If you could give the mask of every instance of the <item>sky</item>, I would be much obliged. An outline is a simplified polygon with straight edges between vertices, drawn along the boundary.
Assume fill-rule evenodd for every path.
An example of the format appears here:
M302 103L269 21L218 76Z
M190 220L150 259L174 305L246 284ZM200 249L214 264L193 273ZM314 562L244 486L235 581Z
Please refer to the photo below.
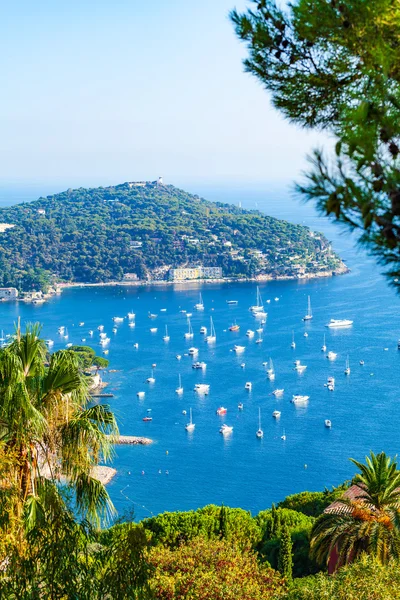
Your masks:
M272 107L267 93L255 78L243 71L242 60L247 52L236 37L227 14L235 5L240 11L251 4L244 0L178 0L13 0L2 5L0 25L0 71L2 75L2 92L0 96L0 186L19 185L53 187L55 191L80 185L97 186L137 180L152 180L162 174L165 182L182 186L231 184L236 185L277 184L295 179L306 165L305 155L323 139L284 121Z

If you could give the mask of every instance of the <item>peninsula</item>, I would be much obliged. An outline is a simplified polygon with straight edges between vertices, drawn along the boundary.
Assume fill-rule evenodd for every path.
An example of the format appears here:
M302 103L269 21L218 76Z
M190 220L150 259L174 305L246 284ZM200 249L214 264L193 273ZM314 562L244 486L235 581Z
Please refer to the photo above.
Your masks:
M95 284L113 282L212 280L270 279L322 277L347 272L346 267L323 234L314 232L307 227L270 217L258 211L249 211L233 205L211 202L170 185L164 185L161 179L153 182L129 182L111 187L70 190L31 202L0 209L0 221L4 226L0 231L0 286L17 288L21 291L35 289L44 291L56 283L78 283Z

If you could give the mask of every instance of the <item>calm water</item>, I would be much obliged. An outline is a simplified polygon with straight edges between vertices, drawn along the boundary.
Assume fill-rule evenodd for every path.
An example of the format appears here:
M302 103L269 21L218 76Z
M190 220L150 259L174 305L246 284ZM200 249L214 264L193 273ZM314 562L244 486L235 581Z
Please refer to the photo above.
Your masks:
M247 308L256 301L254 284L205 285L201 289L205 306L204 314L193 311L200 289L196 284L175 288L99 288L68 290L43 306L0 305L0 327L9 333L15 320L43 322L43 335L55 340L55 349L66 346L56 333L58 325L68 326L69 342L79 343L89 330L103 323L111 338L109 350L110 368L119 372L103 375L115 397L109 403L118 416L121 433L153 437L155 443L148 447L118 447L115 462L118 474L109 486L109 492L119 511L135 509L137 519L166 510L186 510L213 502L246 508L255 513L288 495L305 489L316 490L340 483L355 472L347 457L363 458L371 449L396 454L398 450L398 420L400 415L399 380L400 353L396 349L400 330L399 301L380 274L373 261L354 249L354 241L314 214L311 208L297 205L284 192L277 196L261 190L246 195L238 190L228 197L252 208L256 205L271 214L309 225L326 233L353 271L347 276L309 282L274 282L260 287L264 300L270 299L263 343L258 345L244 335L248 328L255 330L257 325ZM216 346L207 346L198 331L202 325L208 326L211 314L217 331ZM207 362L206 372L193 371L192 360L185 354L192 344L200 349L198 359ZM323 326L331 318L349 318L354 320L353 328L331 331ZM130 309L136 313L136 328L130 329L126 320L112 333L112 316L125 316ZM186 319L181 309L193 312L194 341L185 341ZM309 394L310 400L307 408L296 408L290 401L292 394ZM270 357L274 360L276 379L273 384L266 379L263 363ZM320 350L325 332L328 348L338 353L337 361L329 362ZM203 381L211 385L209 396L201 397L193 392L194 383ZM183 427L189 418L181 413L192 407L196 430L189 435ZM314 319L305 325L302 321L307 305L307 295L311 296ZM226 190L200 191L210 199L227 200ZM223 421L234 427L232 435L224 439L218 432ZM302 376L292 370L295 358L309 367ZM336 390L331 393L323 386L330 374L336 378ZM259 406L262 412L263 440L256 439ZM154 385L145 384L153 363L157 363ZM231 350L235 343L247 346L244 354L237 356ZM270 392L277 387L286 389L282 399L275 399ZM179 372L182 376L183 396L175 395ZM226 417L219 417L214 413L221 404L229 409ZM347 353L350 359L351 374L348 378L343 373ZM227 331L234 319L240 326L240 333ZM275 408L282 411L281 419L277 422L270 416ZM171 337L169 344L162 340L166 323ZM152 409L153 422L143 423L148 408ZM291 331L295 330L296 350L290 349ZM148 310L159 315L153 322L147 318ZM244 388L246 380L254 384L250 394ZM327 417L333 422L331 431L323 426ZM139 402L136 392L146 391L145 399ZM227 299L238 300L238 306L228 307ZM92 346L102 352L95 334ZM151 335L149 327L158 327L157 333ZM244 402L244 411L237 409L238 402ZM286 442L280 439L284 429L287 437ZM182 353L181 362L174 357ZM132 348L137 341L140 349Z

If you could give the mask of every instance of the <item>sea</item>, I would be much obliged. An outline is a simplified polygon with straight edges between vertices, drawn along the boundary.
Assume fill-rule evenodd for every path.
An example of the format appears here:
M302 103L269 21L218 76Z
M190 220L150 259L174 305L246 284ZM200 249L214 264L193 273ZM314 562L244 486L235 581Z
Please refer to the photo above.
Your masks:
M350 274L314 280L267 282L259 287L268 314L261 343L256 345L257 333L250 340L245 332L260 327L248 308L256 302L256 283L235 283L168 285L161 286L71 288L42 305L18 303L0 304L0 329L11 334L17 320L42 323L42 337L54 339L54 351L67 346L56 330L63 324L68 330L70 344L89 344L101 354L97 327L102 324L109 337L109 369L102 376L112 397L107 400L117 417L121 434L151 437L154 443L148 446L116 446L113 464L118 472L107 488L120 515L133 515L138 520L166 511L191 510L212 503L244 508L254 514L287 496L305 490L324 490L351 478L356 470L349 457L361 460L371 451L384 451L393 456L398 453L400 405L399 374L400 300L381 273L381 268L357 244L356 237L316 213L312 205L302 203L291 194L289 186L198 186L190 190L212 200L231 202L324 232L350 269ZM199 327L209 327L212 316L217 336L216 344L207 345ZM354 320L352 327L332 331L325 326L331 318ZM205 370L194 370L188 350L191 345L199 349L197 360L206 362ZM0 190L0 206L19 200L18 191ZM275 382L268 381L264 364L272 359L276 375ZM308 404L300 407L290 402L294 394L309 395ZM185 340L188 312L192 312L193 340ZM337 353L337 359L331 362L321 350L325 334L327 349ZM200 395L193 390L196 383L208 383L209 395ZM189 434L185 429L191 408L196 430ZM313 319L304 323L308 296L311 300ZM234 428L230 436L218 433L223 422ZM295 359L308 367L301 376L294 369ZM126 316L132 310L136 315L134 328L129 327ZM329 376L335 377L335 390L330 392L325 385ZM263 439L256 438L260 408ZM193 309L202 293L204 312ZM180 396L175 393L180 374L184 393ZM112 333L114 316L125 317ZM243 354L233 352L234 344L245 346ZM277 399L271 391L284 388L283 396ZM234 321L241 327L237 333L228 330ZM215 411L222 406L228 409L224 416L218 416ZM347 356L350 363L350 376L344 373ZM154 384L146 383L153 366ZM279 420L271 417L274 410L282 412ZM162 340L167 326L170 342ZM332 428L325 428L325 419L331 420ZM245 389L246 381L253 384L250 392ZM228 305L229 300L237 300L237 305ZM296 348L291 348L293 331ZM24 200L31 198L25 189ZM136 394L145 391L143 400ZM142 420L151 414L150 423ZM150 320L149 312L158 316Z

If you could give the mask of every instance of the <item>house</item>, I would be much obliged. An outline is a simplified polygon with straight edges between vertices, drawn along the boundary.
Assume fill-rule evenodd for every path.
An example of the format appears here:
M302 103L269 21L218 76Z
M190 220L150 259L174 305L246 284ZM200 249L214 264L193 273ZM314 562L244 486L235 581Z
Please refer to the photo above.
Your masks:
M44 216L45 216L46 212L46 210L42 208L39 208L37 211L38 214Z
M15 227L15 224L1 223L0 224L0 233L4 233L7 229L10 229Z
M126 281L138 281L138 275L135 273L125 273L123 277L123 280Z
M130 242L130 248L137 249L137 248L141 248L143 244L143 242L135 240L131 241Z
M17 289L13 287L8 287L10 288L0 288L0 301L15 300L17 299L18 295L18 291Z

